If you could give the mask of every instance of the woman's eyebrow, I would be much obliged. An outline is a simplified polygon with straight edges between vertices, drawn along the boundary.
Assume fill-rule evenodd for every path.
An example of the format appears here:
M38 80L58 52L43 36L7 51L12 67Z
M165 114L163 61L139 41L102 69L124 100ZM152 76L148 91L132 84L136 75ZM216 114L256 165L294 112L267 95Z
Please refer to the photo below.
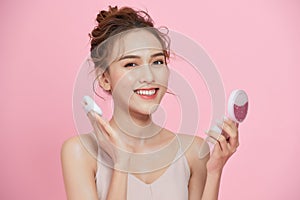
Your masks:
M126 59L138 58L142 58L140 56L134 55L127 55L122 57L117 61L120 61Z
M117 61L125 60L123 59L128 59L141 58L140 56L136 55L127 55L122 57ZM151 58L157 57L160 56L165 56L163 52L159 52L157 53L156 53L152 55L151 54Z
M152 58L160 56L164 56L166 55L162 52L161 52L151 55L151 59Z

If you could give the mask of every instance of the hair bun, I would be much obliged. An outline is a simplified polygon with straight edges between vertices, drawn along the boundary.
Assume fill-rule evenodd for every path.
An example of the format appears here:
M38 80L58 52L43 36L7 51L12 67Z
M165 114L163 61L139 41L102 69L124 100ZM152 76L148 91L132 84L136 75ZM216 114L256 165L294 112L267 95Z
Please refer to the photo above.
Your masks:
M136 28L153 27L153 22L150 16L144 11L135 10L129 7L123 7L119 9L117 6L109 6L108 10L101 10L97 15L96 22L98 22L90 34L89 32L89 36L91 40L91 51L97 46L108 38L121 32Z
M104 10L101 10L97 16L96 20L97 20L98 23L102 23L100 22L102 21L109 16L118 11L118 7L117 6L113 7L109 6L109 7L108 11Z

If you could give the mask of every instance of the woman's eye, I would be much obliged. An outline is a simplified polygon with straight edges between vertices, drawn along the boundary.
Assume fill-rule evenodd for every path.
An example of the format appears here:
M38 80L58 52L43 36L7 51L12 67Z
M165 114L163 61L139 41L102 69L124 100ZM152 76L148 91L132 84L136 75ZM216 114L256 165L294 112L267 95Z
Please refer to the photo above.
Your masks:
M153 64L158 65L163 65L164 63L164 61L162 60L156 60L158 61L154 61Z
M138 65L135 63L127 63L127 65L126 63L124 67L134 67Z

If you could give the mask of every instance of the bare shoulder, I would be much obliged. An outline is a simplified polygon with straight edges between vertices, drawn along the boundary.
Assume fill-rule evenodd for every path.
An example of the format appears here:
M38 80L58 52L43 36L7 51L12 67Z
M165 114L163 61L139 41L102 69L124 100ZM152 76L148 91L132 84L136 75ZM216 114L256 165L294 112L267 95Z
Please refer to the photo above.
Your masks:
M95 167L96 163L97 149L97 144L95 138L90 134L82 134L80 135L74 136L66 140L63 144L61 150L61 157L63 164L64 162L73 163L80 162L85 161L83 162L93 167Z
M192 199L201 199L204 189L206 183L207 171L206 165L209 159L210 154L208 145L204 139L200 137L196 136L187 135L183 134L179 134L179 137L182 142L184 148L185 146L185 155L190 169L189 190L189 198Z
M190 168L192 169L194 165L205 164L207 161L209 157L209 147L206 141L202 138L198 136L183 134L178 134L178 139L179 137L182 147L182 148L188 161Z
M202 147L206 147L207 144L204 139L198 136L191 135L185 134L177 134L179 139L181 143L183 148L188 150L189 151L195 151Z
M91 152L96 151L97 145L96 141L91 134L85 134L68 138L63 144L61 150L61 159L62 169L65 186L66 191L68 199L97 199L97 194L95 182L95 177L97 170L97 162L95 158Z

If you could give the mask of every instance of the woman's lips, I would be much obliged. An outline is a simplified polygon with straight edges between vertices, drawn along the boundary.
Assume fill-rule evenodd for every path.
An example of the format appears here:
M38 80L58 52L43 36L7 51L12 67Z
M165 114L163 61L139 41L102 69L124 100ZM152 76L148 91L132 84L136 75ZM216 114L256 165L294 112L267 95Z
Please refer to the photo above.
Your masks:
M159 88L147 88L145 89L138 89L134 90L135 93L144 99L154 99L156 97L157 93L157 90L158 92Z

